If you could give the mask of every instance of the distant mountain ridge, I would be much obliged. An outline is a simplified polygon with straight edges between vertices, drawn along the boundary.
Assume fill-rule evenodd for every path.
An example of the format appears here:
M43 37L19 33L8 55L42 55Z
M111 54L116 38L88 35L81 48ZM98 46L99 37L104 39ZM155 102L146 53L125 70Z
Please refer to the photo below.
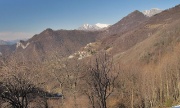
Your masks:
M113 54L123 52L131 48L135 45L147 38L158 30L160 28L157 28L160 24L162 18L168 18L173 15L179 15L175 13L177 13L178 9L172 9L175 10L170 13L166 13L169 12L168 10L161 13L157 15L150 17L149 17L145 15L141 12L137 10L129 14L116 23L110 26L107 24L101 24L99 23L95 24L95 26L87 24L83 25L84 26L80 29L76 30L57 30L47 29L42 32L39 34L33 36L33 37L26 41L21 41L15 45L12 49L15 49L12 55L19 56L17 55L23 54L26 59L27 56L27 59L31 60L35 59L36 61L38 58L42 60L47 57L49 57L53 55L64 57L68 57L77 52L82 48L86 50L93 49L89 47L94 47L96 53L101 50L105 49L108 51L112 52ZM95 30L95 27L97 27L101 30ZM82 51L80 51L80 55L82 55ZM90 53L94 53L93 51L89 51ZM4 54L3 51L5 50L2 50L2 54ZM98 42L95 45L94 42ZM166 21L170 21L168 20L163 20ZM172 18L176 18L178 17L174 17ZM87 48L83 47L87 46ZM89 53L86 55L90 55ZM92 28L89 30L87 29ZM93 43L91 44L88 43ZM95 47L97 46L98 48Z
M28 40L26 39L19 39L15 40L7 40L9 41L0 40L0 45L12 45L17 43L21 40Z
M106 28L110 26L109 24L104 24L99 23L92 25L88 24L84 24L80 27L76 30L79 30L92 31L100 30L104 28Z
M9 42L3 41L5 40L0 40L0 45L7 45L8 43Z

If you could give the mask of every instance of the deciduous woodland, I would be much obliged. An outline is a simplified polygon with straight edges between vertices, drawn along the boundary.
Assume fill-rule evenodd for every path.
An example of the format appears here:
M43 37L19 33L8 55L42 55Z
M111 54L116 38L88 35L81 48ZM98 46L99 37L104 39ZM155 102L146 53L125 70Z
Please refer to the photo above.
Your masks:
M2 54L0 57L0 107L3 108L166 108L180 104L180 18L180 4L174 7L150 17L145 16L144 14L138 11L134 11L115 24L105 29L98 31L68 30L56 30L48 29L26 41L21 41L16 45L4 45L0 46L0 51Z

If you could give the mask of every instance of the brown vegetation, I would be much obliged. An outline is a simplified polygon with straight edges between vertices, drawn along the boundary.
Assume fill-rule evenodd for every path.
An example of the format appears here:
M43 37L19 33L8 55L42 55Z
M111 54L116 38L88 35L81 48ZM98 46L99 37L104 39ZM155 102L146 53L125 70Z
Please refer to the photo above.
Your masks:
M18 90L25 92L25 93L30 90L30 94L34 92L34 88L39 88L50 93L58 93L64 96L60 99L51 99L47 100L38 95L32 99L29 95L27 100L33 101L33 105L37 105L36 102L43 103L42 105L49 106L56 108L86 108L84 107L93 108L152 108L161 107L159 108L169 107L180 102L180 49L179 51L180 43L180 19L180 6L173 7L175 8L167 10L148 19L143 16L140 12L136 11L131 14L110 28L100 32L89 32L73 30L71 31L61 30L55 31L48 29L38 35L36 35L30 40L21 42L24 46L30 41L30 45L26 48L17 48L13 56L7 59L2 59L0 70L0 79L2 83L1 90L2 94L1 95L6 102L15 103L4 98L10 95L4 95L6 91L11 90L8 94L13 93L21 102L16 101L20 105L28 106L26 99L26 96L22 97ZM94 42L97 36L101 36L104 35L92 49L96 49L96 53L91 54L89 57L78 60L75 58L70 59L66 57L81 49L90 42ZM120 26L123 22L126 27ZM131 22L131 17L136 19ZM0 104L4 102L1 98ZM106 33L108 29L110 34ZM129 30L125 29L128 26ZM15 76L13 78L8 76ZM90 48L86 50L91 50Z

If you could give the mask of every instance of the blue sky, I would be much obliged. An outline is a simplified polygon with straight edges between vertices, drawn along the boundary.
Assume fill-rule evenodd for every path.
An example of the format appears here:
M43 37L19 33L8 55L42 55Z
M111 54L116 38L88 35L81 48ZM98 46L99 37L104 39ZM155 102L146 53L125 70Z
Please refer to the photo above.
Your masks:
M21 38L27 38L31 37L35 34L39 33L47 28L51 28L55 30L62 29L75 29L85 23L94 24L98 23L113 24L120 20L122 18L127 15L131 12L135 10L143 11L144 10L148 10L152 8L168 9L176 5L180 4L180 0L0 0L0 39L11 40Z

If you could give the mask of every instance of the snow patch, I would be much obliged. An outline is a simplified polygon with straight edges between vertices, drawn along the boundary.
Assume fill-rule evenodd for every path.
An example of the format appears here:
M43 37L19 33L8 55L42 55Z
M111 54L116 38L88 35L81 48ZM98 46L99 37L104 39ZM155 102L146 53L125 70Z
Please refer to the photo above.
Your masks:
M109 26L109 24L104 24L99 23L95 24L95 25L100 28L104 28Z
M29 45L30 43L29 42L25 45L24 46L21 42L17 42L16 47L16 48L20 47L24 49L26 49Z
M142 12L143 14L149 17L150 17L163 11L163 10L157 8L153 8L150 10L146 10Z
M80 30L92 31L101 30L101 29L111 26L108 24L104 24L99 23L92 25L88 24L84 24L80 27L77 29Z

